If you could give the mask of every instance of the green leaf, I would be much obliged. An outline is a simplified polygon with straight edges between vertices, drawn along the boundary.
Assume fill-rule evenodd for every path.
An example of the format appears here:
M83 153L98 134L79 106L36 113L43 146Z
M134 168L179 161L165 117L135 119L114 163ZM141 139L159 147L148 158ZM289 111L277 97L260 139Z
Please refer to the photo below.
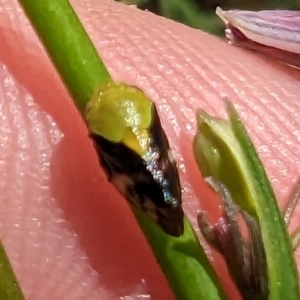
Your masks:
M16 279L15 275L11 266L3 245L0 241L0 299L7 300L24 300L24 297Z
M256 215L255 205L249 187L249 181L251 184L251 175L245 167L243 161L243 150L238 140L237 140L229 122L211 117L203 111L199 111L197 114L198 128L199 130L194 141L194 149L195 159L201 171L204 176L212 176L226 185L237 205L249 212L252 216Z
M278 203L264 168L248 135L245 128L241 122L236 111L232 105L228 104L228 110L234 133L240 143L243 150L247 168L249 172L253 182L252 192L261 229L266 252L269 276L270 299L278 299L293 300L300 299L299 281L296 262L295 262L290 238L281 212L278 206Z
M245 128L232 104L227 103L227 108L229 116L229 122L211 117L201 110L198 114L198 131L194 141L194 154L199 167L204 176L211 176L224 184L230 192L234 202L241 207L253 217L257 219L260 227L263 243L265 249L267 264L269 299L275 300L279 299L292 300L300 299L299 282L296 263L294 259L290 237L289 237L283 217L278 205L275 195L262 164L250 139Z

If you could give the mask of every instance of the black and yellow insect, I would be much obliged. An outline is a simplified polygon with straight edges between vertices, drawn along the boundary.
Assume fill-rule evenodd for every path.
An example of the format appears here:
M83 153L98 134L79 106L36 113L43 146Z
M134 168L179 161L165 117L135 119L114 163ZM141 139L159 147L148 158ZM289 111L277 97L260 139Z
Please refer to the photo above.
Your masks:
M180 182L176 164L171 151L167 137L161 125L155 104L139 89L120 83L112 82L95 93L87 107L86 118L94 145L97 151L101 164L105 171L109 180L130 204L142 210L163 229L166 233L177 237L183 234L183 215Z

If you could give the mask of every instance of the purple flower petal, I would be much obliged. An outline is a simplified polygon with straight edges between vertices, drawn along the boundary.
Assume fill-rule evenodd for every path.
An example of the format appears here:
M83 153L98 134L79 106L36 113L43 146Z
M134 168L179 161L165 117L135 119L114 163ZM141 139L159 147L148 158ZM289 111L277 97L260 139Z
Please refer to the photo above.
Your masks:
M218 7L216 13L224 22L227 26L226 35L229 40L241 46L249 48L270 55L287 63L298 66L300 65L300 11L295 11L281 10L249 11L236 10L224 11Z

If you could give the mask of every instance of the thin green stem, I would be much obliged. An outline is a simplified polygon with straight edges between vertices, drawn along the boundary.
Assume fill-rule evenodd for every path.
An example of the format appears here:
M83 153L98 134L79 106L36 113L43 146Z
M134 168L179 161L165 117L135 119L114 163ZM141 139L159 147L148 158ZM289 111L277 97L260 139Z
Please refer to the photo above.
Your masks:
M19 0L36 31L51 59L73 99L78 109L83 112L89 99L94 91L99 85L108 83L110 76L105 66L72 7L68 0Z
M154 254L164 273L175 295L177 300L223 300L228 299L220 284L219 280L202 247L200 246L199 241L189 221L185 218L184 224L185 228L184 233L180 238L173 237L166 234L153 222L149 222L148 218L144 214L134 211L137 219L146 237L154 252Z

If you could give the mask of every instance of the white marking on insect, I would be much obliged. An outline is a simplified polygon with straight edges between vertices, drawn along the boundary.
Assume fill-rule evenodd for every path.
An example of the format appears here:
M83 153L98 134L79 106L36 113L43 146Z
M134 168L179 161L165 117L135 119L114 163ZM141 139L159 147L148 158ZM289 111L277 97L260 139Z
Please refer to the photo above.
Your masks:
M140 208L141 209L145 211L156 221L158 220L157 212L157 208L155 204L152 200L147 197L144 198L144 201L143 206L138 195L132 189L132 193L129 199L128 196L128 192L134 185L134 181L128 176L124 174L117 174L112 177L111 181L113 185L114 185L119 192L123 196L130 201L130 204Z
M172 164L175 163L175 160L171 149L168 149L167 154L168 152L168 158L169 160Z
M124 174L114 174L111 179L111 183L114 185L121 195L125 196L127 195L128 187L133 185L134 183L132 179L128 176Z

